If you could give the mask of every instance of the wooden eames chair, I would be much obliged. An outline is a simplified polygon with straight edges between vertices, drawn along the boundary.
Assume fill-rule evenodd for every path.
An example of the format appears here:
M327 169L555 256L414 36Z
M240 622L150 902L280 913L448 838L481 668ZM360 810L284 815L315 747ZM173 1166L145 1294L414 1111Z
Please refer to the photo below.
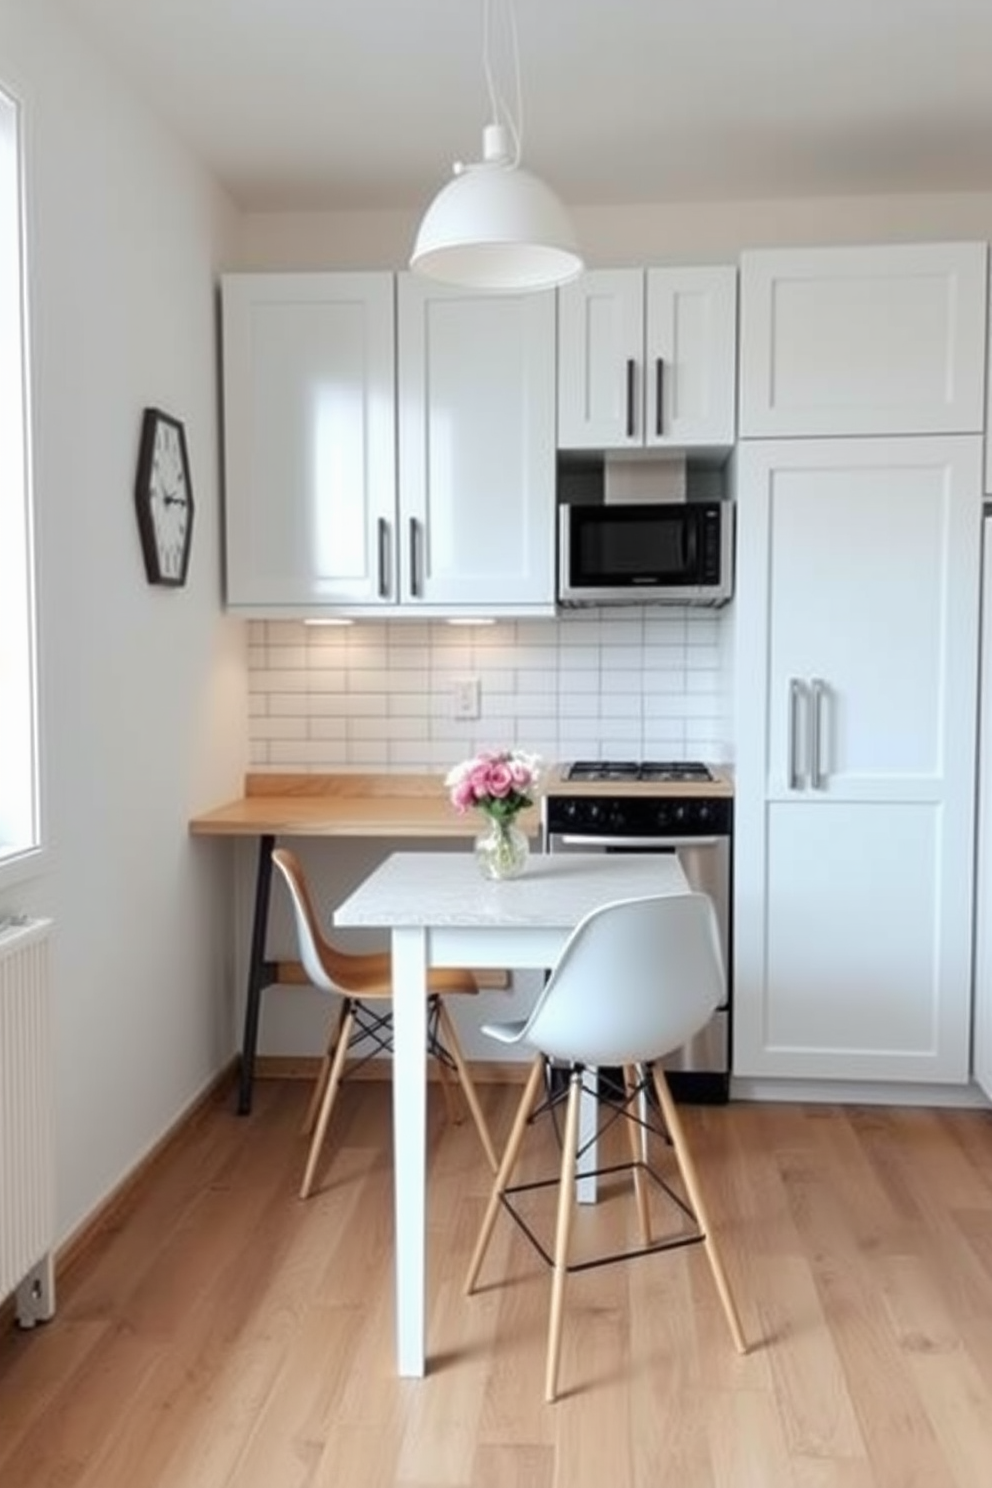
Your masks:
M321 990L341 997L303 1126L304 1134L312 1135L299 1198L306 1199L313 1189L316 1168L349 1050L362 1041L375 1053L391 1051L392 962L389 952L347 953L333 946L321 929L300 860L289 850L276 849L271 857L287 884L293 909L300 958L309 983ZM460 968L431 969L428 980L428 1050L437 1062L449 1116L456 1121L461 1118L450 1083L451 1070L456 1073L490 1165L495 1173L498 1162L483 1110L444 997L454 994L474 994L478 988L471 972Z
M662 1058L685 1043L706 1024L724 996L725 975L714 907L706 894L688 893L618 901L591 912L572 933L529 1018L518 1022L483 1025L485 1032L505 1045L528 1044L535 1053L469 1267L465 1290L474 1290L500 1207L506 1208L553 1268L545 1388L548 1402L557 1397L565 1280L567 1272L689 1243L703 1243L736 1349L743 1354L747 1347L684 1132L661 1065ZM598 1175L632 1169L641 1244L636 1248L570 1265L570 1244L579 1152L579 1106L584 1074L598 1070L621 1070L623 1078L612 1095L600 1080L598 1114L607 1125L623 1117L629 1124L631 1161L596 1170ZM528 1129L537 1114L555 1110L566 1104L560 1174L545 1182L510 1185ZM548 1253L518 1211L514 1196L551 1185L559 1187L553 1256ZM679 1229L652 1239L648 1179L653 1179L678 1211ZM668 1183L649 1163L651 1140L672 1148L682 1191ZM567 1072L567 1084L557 1074Z

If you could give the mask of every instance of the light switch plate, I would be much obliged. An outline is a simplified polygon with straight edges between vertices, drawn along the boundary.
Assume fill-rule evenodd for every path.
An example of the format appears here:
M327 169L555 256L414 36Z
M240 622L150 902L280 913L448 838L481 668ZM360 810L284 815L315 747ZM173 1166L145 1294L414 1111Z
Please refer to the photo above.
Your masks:
M480 715L480 682L478 677L457 678L453 683L453 711L455 719L472 720L478 719Z

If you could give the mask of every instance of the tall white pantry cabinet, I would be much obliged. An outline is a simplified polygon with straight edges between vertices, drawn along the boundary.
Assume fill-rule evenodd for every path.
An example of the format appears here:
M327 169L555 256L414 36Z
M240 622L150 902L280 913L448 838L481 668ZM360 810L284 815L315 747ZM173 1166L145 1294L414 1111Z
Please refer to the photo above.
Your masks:
M737 454L737 724L734 1073L736 1077L963 1084L970 1071L978 625L982 502L986 248L981 243L748 253L742 258L741 441Z

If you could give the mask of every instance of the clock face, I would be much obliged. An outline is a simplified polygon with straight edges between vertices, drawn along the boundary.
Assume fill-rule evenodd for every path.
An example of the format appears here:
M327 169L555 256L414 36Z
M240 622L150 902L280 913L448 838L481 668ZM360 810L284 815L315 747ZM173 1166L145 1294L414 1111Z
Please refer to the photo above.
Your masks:
M183 426L178 421L158 410L146 409L144 417L136 490L139 526L149 582L177 586L185 582L192 533L193 503Z

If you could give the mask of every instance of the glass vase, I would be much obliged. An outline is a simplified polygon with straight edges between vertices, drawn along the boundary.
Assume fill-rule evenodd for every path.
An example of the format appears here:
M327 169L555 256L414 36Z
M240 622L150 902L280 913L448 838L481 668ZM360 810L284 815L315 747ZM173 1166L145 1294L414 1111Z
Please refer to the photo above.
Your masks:
M529 841L526 835L513 819L489 818L485 830L478 835L475 842L475 856L483 876L496 880L509 879L519 875L525 870L530 850Z

